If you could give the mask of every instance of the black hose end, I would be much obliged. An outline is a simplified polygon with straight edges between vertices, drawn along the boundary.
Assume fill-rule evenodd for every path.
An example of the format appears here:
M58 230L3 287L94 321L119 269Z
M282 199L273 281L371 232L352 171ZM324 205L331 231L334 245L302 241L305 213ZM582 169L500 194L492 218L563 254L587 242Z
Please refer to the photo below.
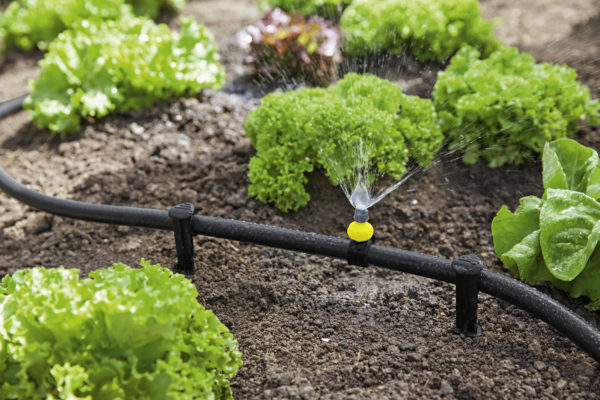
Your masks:
M364 242L359 242L351 240L348 247L347 256L347 260L349 265L354 265L364 267L368 267L368 255L369 249L372 243L372 239Z

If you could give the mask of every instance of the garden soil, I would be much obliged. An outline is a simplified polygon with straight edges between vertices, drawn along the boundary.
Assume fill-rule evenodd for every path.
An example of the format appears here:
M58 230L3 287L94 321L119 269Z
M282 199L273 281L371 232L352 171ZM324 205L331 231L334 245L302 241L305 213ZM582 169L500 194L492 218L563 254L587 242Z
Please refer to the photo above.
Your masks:
M197 272L191 277L198 288L200 302L215 312L237 337L245 363L231 384L236 399L476 399L491 398L600 399L600 373L599 364L545 323L500 300L480 293L480 320L484 335L470 339L452 333L454 310L454 285L373 267L358 268L341 261L201 236L195 238ZM285 214L248 196L247 165L254 152L243 130L246 115L260 103L260 95L274 86L254 82L235 43L235 32L261 16L252 0L190 1L182 13L193 15L214 31L228 74L228 84L222 91L207 91L197 98L161 102L144 110L115 114L100 121L90 121L77 136L60 139L34 128L23 111L0 122L0 165L21 182L50 195L96 203L167 209L180 202L193 202L199 214L249 221L343 237L354 212L339 188L332 186L320 171L309 176L310 204L296 213ZM490 228L491 220L504 203L514 210L521 196L542 194L540 162L490 169L481 164L466 167L449 155L415 177L370 210L378 244L452 259L472 252L481 256L490 270L509 275L494 253ZM0 270L3 275L24 267L65 265L86 272L118 262L137 265L142 257L172 267L176 259L172 233L75 221L37 212L0 193ZM483 0L484 16L504 18L497 30L503 41L531 52L540 60L566 63L578 69L583 82L600 98L600 0L556 1ZM26 93L26 80L35 76L41 53L8 51L0 62L0 101ZM411 67L411 63L390 59L385 68L408 92L428 96L439 66ZM584 299L573 299L545 284L538 288L572 308L595 326L600 328L600 313L586 311ZM598 130L582 128L576 139L600 150ZM166 15L165 21L176 27L177 19Z

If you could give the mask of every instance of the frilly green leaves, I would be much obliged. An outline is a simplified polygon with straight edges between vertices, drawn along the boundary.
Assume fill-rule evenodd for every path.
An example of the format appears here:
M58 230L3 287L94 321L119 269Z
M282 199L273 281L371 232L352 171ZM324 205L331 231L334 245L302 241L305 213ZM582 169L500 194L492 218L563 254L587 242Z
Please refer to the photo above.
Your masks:
M276 7L288 12L295 11L299 12L305 15L311 15L316 14L327 17L339 15L344 8L352 2L352 0L259 0L259 4L261 8Z
M470 45L480 50L483 54L488 54L497 48L499 43L494 35L492 23L481 18L478 0L354 0L342 15L340 23L343 32L346 37L344 48L345 53L352 56L362 56L380 52L391 52L395 54L411 54L421 61L436 61L443 62L463 46Z
M573 68L545 63L537 64L531 55L524 53L520 54L516 48L503 46L485 59L481 59L479 51L471 47L462 48L452 59L446 70L439 73L433 95L442 130L449 140L449 149L464 151L463 162L473 164L481 157L492 167L508 164L518 164L536 157L541 152L546 142L565 137L573 137L581 120L586 120L591 126L597 124L600 102L591 99L589 89L577 82L577 74Z
M224 400L232 398L229 382L242 363L235 339L211 311L205 309L197 301L197 292L192 282L183 276L142 260L142 269L134 269L118 263L111 268L93 271L87 279L79 279L79 270L61 268L51 269L37 268L19 271L3 279L0 288L0 399L91 399L100 400L131 399L207 399Z
M70 30L64 32L51 44L48 52L40 64L42 68L39 79L32 82L32 92L24 104L36 125L61 135L78 132L82 118L100 118L115 110L139 109L160 99L198 94L205 87L219 88L224 84L225 72L218 60L217 48L209 31L189 18L181 18L181 33L171 32L167 26L142 17L132 17L114 21L80 21Z
M0 33L4 41L3 46L7 48L17 47L23 49L30 49L36 46L42 50L46 50L52 40L65 30L71 28L78 22L84 19L105 20L110 19L114 20L137 15L153 18L157 16L160 8L166 6L177 8L183 8L185 0L42 0L13 0L0 16Z
M246 132L257 152L249 163L249 194L265 202L272 202L283 211L295 210L307 204L310 197L304 188L307 181L306 174L317 168L324 168L332 183L337 185L343 182L352 172L358 153L353 154L351 150L358 149L360 143L368 143L367 161L380 173L386 173L398 180L406 170L406 165L411 158L423 166L428 165L441 146L443 137L437 124L434 108L430 100L402 94L401 88L393 83L368 74L362 75L350 73L336 84L325 89L312 88L273 94L264 97L261 106L249 115L246 124Z

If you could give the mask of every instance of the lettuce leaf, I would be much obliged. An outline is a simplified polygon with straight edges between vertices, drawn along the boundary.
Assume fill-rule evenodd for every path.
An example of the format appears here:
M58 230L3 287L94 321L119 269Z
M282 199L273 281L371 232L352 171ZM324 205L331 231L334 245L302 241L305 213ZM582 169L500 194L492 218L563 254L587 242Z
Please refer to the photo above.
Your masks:
M3 279L0 288L0 399L93 399L97 400L134 399L232 399L229 382L241 364L241 357L234 338L211 311L205 309L196 301L197 293L193 283L183 276L142 260L142 269L134 269L122 264L114 264L112 268L92 271L87 279L78 279L79 270L61 268L51 269L37 268L19 271Z
M225 71L218 61L217 48L209 31L189 18L181 18L181 33L171 32L165 24L157 25L149 19L132 17L114 21L81 21L71 30L65 32L51 44L49 51L40 63L42 69L39 79L31 83L32 91L24 105L36 125L61 135L78 132L82 118L100 118L115 110L137 109L151 104L159 99L197 94L205 87L220 88L224 83Z
M465 45L471 45L487 55L496 49L499 43L494 35L492 23L481 18L479 3L477 0L354 0L343 12L340 23L342 30L346 37L344 48L345 53L352 56L365 56L373 53L389 51L395 54L411 54L421 61L444 61Z
M491 223L495 250L503 263L516 277L531 285L541 281L547 281L568 292L574 297L587 296L593 301L587 307L596 310L600 305L600 252L598 245L600 238L600 204L598 200L599 174L598 170L599 158L595 150L585 147L570 139L559 139L545 145L543 153L543 180L545 192L542 198L531 196L521 198L521 204L513 214L504 205Z
M513 214L504 205L492 222L492 232L494 232L494 248L504 264L515 276L527 283L534 284L541 280L547 280L549 273L543 266L543 262L539 240L540 231L539 226L539 218L542 201L533 195L520 199L521 204Z
M296 210L307 204L310 198L304 187L307 181L306 173L323 167L334 186L351 179L357 163L361 163L358 149L363 150L364 164L374 167L373 175L384 173L399 180L406 170L410 158L423 166L430 164L442 143L443 137L436 123L436 115L430 100L402 94L401 87L373 75L349 73L335 85L326 88L309 88L267 95L262 100L262 104L247 117L245 132L258 152L249 162L249 176L251 183L248 189L250 195L264 202L272 202L282 211ZM370 182L376 178L368 176ZM363 143L369 145L362 148Z
M599 160L597 152L590 148L583 146L572 140L560 139L546 144L543 154L543 183L545 189L566 189L583 193L595 199L600 198L600 171Z
M573 280L585 267L600 238L600 203L582 193L570 190L548 188L546 192L546 198L540 214L540 242L545 263L550 271L556 278L567 281Z
M287 12L297 11L305 15L320 15L326 17L334 17L331 19L336 19L335 17L340 15L342 10L352 2L352 0L259 0L259 5L263 10L269 7L274 8L279 8Z
M342 59L340 47L341 39L341 31L330 22L318 16L312 16L308 18L297 12L286 13L280 9L270 9L260 21L253 25L248 26L237 34L238 45L243 49L249 50L249 54L245 61L252 64L256 73L268 79L272 79L276 76L282 77L287 81L296 79L322 86L327 86L338 77L338 66Z
M45 51L51 42L63 31L71 28L79 21L85 19L119 19L124 16L130 16L134 14L153 18L157 16L160 8L167 6L178 8L182 8L185 0L42 0L13 0L0 16L0 30L2 34L4 48L13 48L29 49L37 47Z
M467 164L473 164L481 158L493 167L509 164L519 164L538 157L547 142L565 137L572 137L576 132L580 121L585 120L591 126L598 124L600 102L591 98L589 89L578 82L576 71L568 66L545 63L536 63L533 57L512 47L503 46L483 60L481 52L471 47L464 47L452 58L448 67L439 74L433 93L434 102L442 130L449 139L449 149L464 151L463 161ZM573 174L573 180L579 179Z

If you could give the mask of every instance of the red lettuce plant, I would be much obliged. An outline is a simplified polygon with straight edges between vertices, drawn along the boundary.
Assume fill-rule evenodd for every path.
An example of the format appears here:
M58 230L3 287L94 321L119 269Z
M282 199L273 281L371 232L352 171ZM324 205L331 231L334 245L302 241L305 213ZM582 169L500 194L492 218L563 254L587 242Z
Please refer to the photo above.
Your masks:
M268 11L263 19L256 24L247 27L238 33L238 42L241 47L250 51L247 61L252 64L259 75L271 78L277 75L287 79L295 79L299 78L318 85L325 85L333 81L337 76L338 65L341 61L341 53L340 49L341 35L340 31L329 22L318 16L312 16L308 18L297 12L288 13L276 8Z

